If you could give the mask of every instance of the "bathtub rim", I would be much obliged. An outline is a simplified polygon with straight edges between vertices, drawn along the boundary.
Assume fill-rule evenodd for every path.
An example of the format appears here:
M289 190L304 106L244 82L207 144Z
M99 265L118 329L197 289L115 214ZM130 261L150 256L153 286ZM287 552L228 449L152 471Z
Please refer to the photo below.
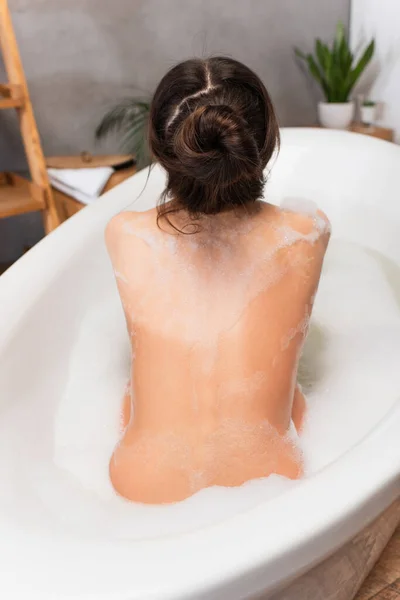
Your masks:
M170 539L130 542L128 547L133 548L129 559L140 565L138 575L145 576L142 583L146 590L109 594L110 600L124 600L143 599L147 596L166 598L217 598L218 594L237 593L245 578L246 591L274 590L285 581L297 576L322 560L350 539L377 516L399 495L400 451L399 435L400 425L400 406L398 402L370 434L332 464L276 499L217 524ZM3 319L0 325L1 345L13 334L22 316L31 303L53 279L61 265L67 264L71 254L82 248L87 230L93 232L115 213L123 209L122 202L113 204L113 189L102 200L79 213L37 245L0 278L0 297ZM283 524L278 538L268 540L261 532L261 523L267 530L273 531L276 520ZM283 132L283 144L299 133L303 139L307 130L290 129ZM292 515L293 503L304 508L304 517L300 525L297 513ZM159 573L155 584L152 569L154 562L163 567L163 574ZM329 136L331 132L309 129L307 135ZM182 568L182 537L185 541L185 567ZM147 173L143 171L133 177L144 181ZM116 189L129 188L132 177ZM357 134L334 131L334 135L352 136ZM163 583L163 596L153 595ZM36 271L37 277L32 281L25 275ZM389 144L370 138L373 144ZM49 243L54 249L47 255ZM48 257L47 269L42 268ZM71 240L76 245L71 250ZM201 561L201 573L197 566Z
M79 542L81 560L90 552L93 560L101 564L118 557L124 562L124 569L135 567L135 583L129 591L111 593L101 597L108 600L142 600L155 598L177 600L225 598L239 598L241 593L274 592L303 574L339 549L368 525L399 497L399 478L400 452L397 433L400 426L400 406L395 406L372 432L336 461L297 486L274 499L220 523L174 537L151 540L110 542L105 549L97 547L98 541ZM278 537L268 540L261 530L272 532L277 521L282 525ZM53 540L48 538L50 551L46 556L47 572L51 569L51 558L58 547L52 547ZM57 593L56 600L70 600L71 594ZM40 600L49 600L55 598L41 593ZM77 550L74 541L69 548L71 554ZM154 582L154 568L156 564L157 580ZM303 514L302 520L297 519L299 512ZM293 505L299 508L297 514L293 510Z

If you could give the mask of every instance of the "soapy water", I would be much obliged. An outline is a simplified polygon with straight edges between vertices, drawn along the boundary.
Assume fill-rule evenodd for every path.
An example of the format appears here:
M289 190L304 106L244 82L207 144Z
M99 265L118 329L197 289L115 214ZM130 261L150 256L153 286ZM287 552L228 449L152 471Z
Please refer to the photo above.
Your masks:
M139 540L179 534L219 522L275 498L301 483L276 476L250 481L238 488L207 487L184 501L173 505L151 506L128 502L113 491L108 474L108 463L119 436L121 402L129 373L130 351L124 318L115 290L111 286L107 296L103 296L96 306L89 306L82 318L79 332L68 365L68 381L54 415L52 454L45 460L30 463L20 449L21 441L15 437L16 421L24 416L18 405L1 419L2 442L7 448L7 470L4 460L0 465L3 480L16 479L12 494L2 493L2 507L9 501L15 511L21 496L20 519L33 530L36 510L47 517L41 520L41 532L46 521L50 531L63 530L69 534L94 538ZM321 281L300 366L299 379L308 400L308 415L300 440L305 459L306 476L313 474L335 460L365 436L391 408L399 397L398 358L400 351L400 268L377 252L342 240L332 240L328 250ZM27 506L26 495L32 498Z
M186 500L173 505L151 506L128 502L115 494L108 477L108 462L119 435L119 417L122 397L129 368L129 352L121 311L113 296L89 309L83 320L70 365L69 381L55 418L54 445L54 463L57 468L47 477L44 468L37 475L36 492L48 511L59 517L62 524L82 535L137 539L150 538L181 533L215 523L276 497L292 487L301 484L276 475L251 481L238 488L215 487L202 490ZM399 396L398 359L400 348L400 286L400 269L379 254L347 242L333 240L328 251L323 274L300 367L299 379L308 400L308 416L300 439L305 458L306 476L324 468L365 436L389 410ZM126 348L126 368L115 369L115 364L110 358L109 348Z

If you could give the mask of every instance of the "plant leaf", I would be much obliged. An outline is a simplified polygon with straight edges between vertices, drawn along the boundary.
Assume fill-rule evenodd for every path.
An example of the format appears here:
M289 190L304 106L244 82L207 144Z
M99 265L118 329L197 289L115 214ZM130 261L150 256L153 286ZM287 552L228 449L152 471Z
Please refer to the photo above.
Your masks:
M305 54L296 47L294 49L295 55L299 58L304 59L302 60L307 60L307 58Z
M341 94L340 88L342 79L341 75L340 66L336 59L332 65L331 73L330 90L330 102L339 102ZM335 58L337 59L337 54Z
M327 83L323 75L320 71L314 58L311 54L307 54L307 61L310 72L323 89L324 92L326 96L328 92L328 90Z
M331 52L329 48L326 44L321 44L321 50L319 51L322 51L324 55L325 73L325 78L328 89L331 85L332 71L333 57Z
M340 44L338 49L340 66L343 73L344 78L347 78L350 69L353 61L353 56L349 48L348 43L345 37L343 37Z
M315 46L315 52L318 59L320 65L324 73L326 73L328 58L330 54L328 49L328 57L327 55L324 46L321 41L320 39L316 39Z
M119 103L106 113L96 129L95 135L97 139L104 137L113 132L117 132L142 115L146 115L149 110L149 104L137 99L133 98Z
M335 40L334 42L337 48L339 48L342 42L345 37L345 29L343 24L340 20L337 25L336 30Z
M349 75L346 82L349 95L355 84L368 64L371 60L374 53L375 47L375 43L373 39L365 50L361 57L357 63L354 69L350 71Z
M149 154L146 131L147 133L148 119L145 119L138 122L132 127L126 129L120 141L120 145L124 152L135 155L136 160L139 168L146 165L146 158Z
M321 87L328 102L346 102L354 85L371 59L374 52L374 41L371 42L364 52L357 64L353 69L354 57L350 49L344 25L340 20L337 25L334 39L331 49L318 38L315 42L315 57L311 54L305 54L295 47L295 55L305 61L311 74Z
M95 134L97 139L102 138L112 133L122 133L119 143L122 150L135 156L139 168L147 165L150 161L150 153L146 137L148 123L150 104L148 101L140 98L128 98L115 106L106 113L97 128Z
M121 145L123 145L125 149L130 145L133 146L137 144L137 139L141 137L145 134L147 124L147 120L145 121L136 122L133 126L126 129L121 138Z

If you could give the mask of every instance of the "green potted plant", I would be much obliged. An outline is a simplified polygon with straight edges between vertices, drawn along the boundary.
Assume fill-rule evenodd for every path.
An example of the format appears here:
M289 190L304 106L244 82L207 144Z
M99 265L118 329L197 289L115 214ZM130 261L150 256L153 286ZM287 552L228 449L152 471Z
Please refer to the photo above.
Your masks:
M369 100L364 100L360 108L361 121L363 124L370 125L374 123L376 119L376 110L377 106L376 102Z
M122 151L131 154L135 157L138 169L145 167L151 163L151 158L148 145L147 136L147 130L150 106L150 102L147 98L135 97L131 97L120 102L107 111L96 129L95 135L97 139L103 138L112 133L121 133L119 144Z
M321 87L325 97L325 101L318 104L318 112L320 124L326 127L343 129L349 126L354 116L354 102L350 100L350 95L356 83L370 61L374 53L375 40L371 41L362 53L361 57L356 62L355 57L350 48L343 24L339 22L336 29L336 34L331 48L318 38L315 43L315 54L305 54L296 48L295 52L298 57L305 61L311 74Z

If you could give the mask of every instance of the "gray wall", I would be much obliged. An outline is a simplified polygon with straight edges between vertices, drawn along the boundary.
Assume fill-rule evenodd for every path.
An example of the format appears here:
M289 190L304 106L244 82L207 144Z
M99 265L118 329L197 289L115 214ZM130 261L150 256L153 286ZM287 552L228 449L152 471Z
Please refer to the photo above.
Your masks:
M295 44L310 49L316 35L330 40L338 18L348 24L349 0L113 0L9 0L44 150L47 155L77 153L83 150L95 150L93 131L104 110L117 100L133 91L150 94L165 71L177 61L194 55L227 54L245 62L260 74L272 96L282 125L305 125L315 122L318 91L295 63L292 49ZM40 221L35 215L0 221L0 262L14 258L25 244L31 243L41 234ZM0 115L0 169L24 169L23 151L18 139L15 119L3 111ZM111 151L118 149L110 142L96 150Z

